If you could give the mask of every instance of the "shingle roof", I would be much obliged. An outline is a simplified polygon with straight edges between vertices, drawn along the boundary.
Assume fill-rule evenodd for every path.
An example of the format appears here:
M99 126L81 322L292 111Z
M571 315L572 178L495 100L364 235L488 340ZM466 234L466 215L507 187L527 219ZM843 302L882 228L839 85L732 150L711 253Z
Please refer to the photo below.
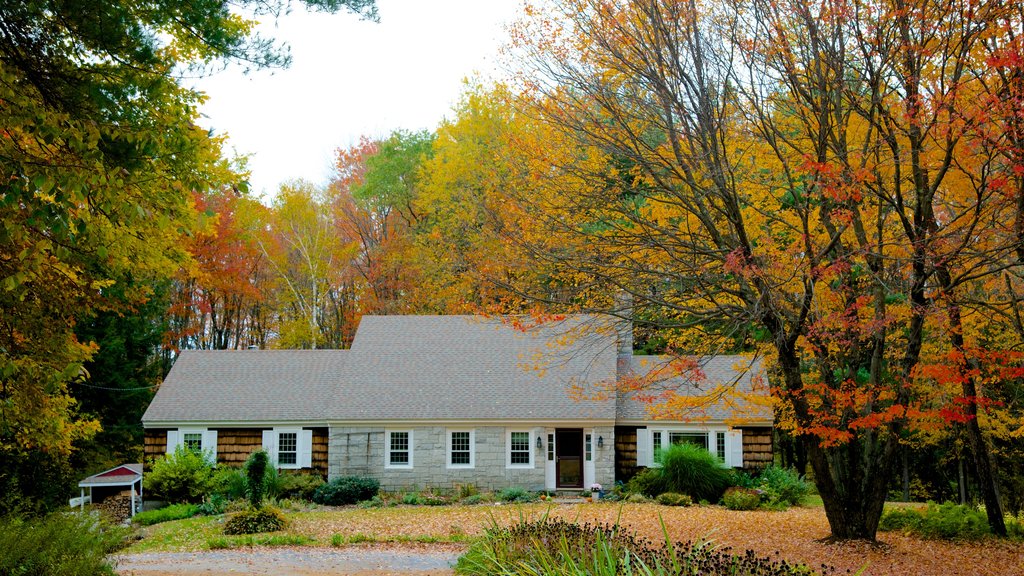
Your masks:
M500 320L471 316L363 316L354 341L344 383L331 409L332 418L346 420L407 419L614 419L614 400L578 400L570 397L570 386L580 383L610 382L615 378L616 344L607 319L594 316L577 316L530 330L515 328Z
M722 421L737 419L754 423L770 423L774 419L771 409L758 403L752 403L745 397L757 388L761 396L766 395L767 381L760 361L741 356L722 355L710 357L694 358L696 370L673 371L669 365L672 358L667 356L633 356L631 366L633 376L640 378L647 388L641 392L620 394L617 401L617 419L634 421L653 420L650 410L651 403L639 399L644 396L650 397L666 393L673 393L695 399L713 393L724 393L724 400L703 404L688 414L667 418L673 420L691 419L697 421Z
M130 463L121 465L111 469L93 475L86 478L79 482L79 487L111 485L124 485L133 483L141 478L143 473L143 465L139 463Z
M342 350L235 350L231 351L183 351L143 416L143 422L170 421L323 421L327 416L326 410L337 390L350 351Z

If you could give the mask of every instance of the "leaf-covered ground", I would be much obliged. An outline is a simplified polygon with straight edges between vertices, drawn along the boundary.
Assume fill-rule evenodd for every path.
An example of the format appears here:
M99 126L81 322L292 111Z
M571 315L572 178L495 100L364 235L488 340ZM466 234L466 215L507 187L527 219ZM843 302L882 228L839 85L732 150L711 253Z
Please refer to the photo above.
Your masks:
M865 566L865 576L946 575L1024 576L1024 544L992 540L976 543L959 543L925 540L900 534L879 533L880 545L873 546L863 543L832 544L820 542L830 534L822 508L799 508L781 512L737 512L718 507L671 508L652 504L602 504L405 507L362 510L353 508L293 514L291 532L314 538L314 545L331 545L332 539L349 543L414 543L449 547L479 533L492 522L507 523L548 514L580 522L619 523L652 540L663 541L661 519L674 541L711 540L720 546L729 546L738 552L749 548L761 555L777 557L814 566L825 564L853 572ZM194 519L150 527L147 537L126 552L165 550L199 550L205 548L207 539L219 533L216 519Z

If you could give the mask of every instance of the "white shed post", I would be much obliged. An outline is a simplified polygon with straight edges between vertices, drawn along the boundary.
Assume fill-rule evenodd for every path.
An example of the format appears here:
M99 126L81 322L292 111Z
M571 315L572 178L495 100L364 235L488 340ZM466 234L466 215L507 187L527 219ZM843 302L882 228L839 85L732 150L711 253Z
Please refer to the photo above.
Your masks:
M84 488L80 487L80 511L84 511L84 492L85 492Z

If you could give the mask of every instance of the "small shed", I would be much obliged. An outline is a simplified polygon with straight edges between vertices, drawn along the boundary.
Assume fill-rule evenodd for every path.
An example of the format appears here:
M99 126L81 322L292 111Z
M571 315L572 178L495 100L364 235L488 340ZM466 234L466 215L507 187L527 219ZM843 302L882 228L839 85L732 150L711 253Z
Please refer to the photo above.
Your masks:
M83 509L85 503L101 504L107 498L119 495L123 492L129 492L131 501L130 515L134 516L135 512L142 500L142 488L143 466L140 462L121 465L86 478L79 482L80 497L71 500L71 506L77 505ZM88 488L88 496L85 495Z

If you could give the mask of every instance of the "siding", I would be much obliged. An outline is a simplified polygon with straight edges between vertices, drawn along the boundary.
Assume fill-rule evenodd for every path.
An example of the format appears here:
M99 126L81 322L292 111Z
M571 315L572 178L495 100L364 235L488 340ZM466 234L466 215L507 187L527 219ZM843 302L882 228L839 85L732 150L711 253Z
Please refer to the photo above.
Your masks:
M262 447L262 430L271 428L212 428L217 430L217 463L221 465L241 466L251 453ZM306 428L312 430L312 470L326 477L328 470L328 428ZM168 429L146 429L144 443L144 470L149 471L152 460L166 453L166 437Z
M760 469L765 467L772 463L774 458L771 427L745 427L741 428L743 435L743 461L745 470Z
M637 459L637 426L615 426L615 481L628 482L641 468L636 465Z

